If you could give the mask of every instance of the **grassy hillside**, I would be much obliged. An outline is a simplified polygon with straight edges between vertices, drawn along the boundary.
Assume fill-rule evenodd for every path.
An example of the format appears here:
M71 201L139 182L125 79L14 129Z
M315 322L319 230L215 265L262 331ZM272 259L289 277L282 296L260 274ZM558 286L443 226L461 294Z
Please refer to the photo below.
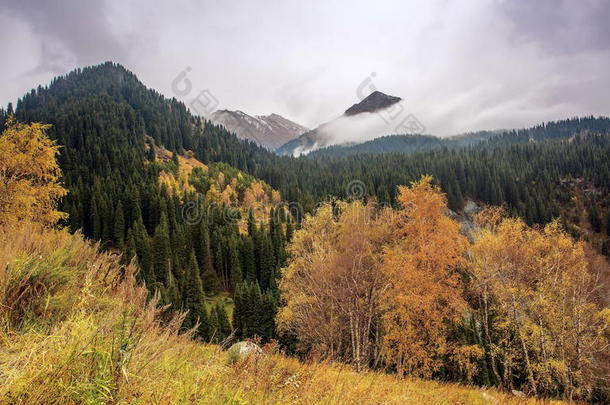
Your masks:
M27 224L16 229L0 231L0 403L107 403L162 404L191 403L214 404L285 403L326 404L367 403L375 404L442 403L531 403L535 402L494 391L419 380L401 380L379 373L357 373L344 366L316 363L304 364L276 353L274 346L265 347L265 354L231 362L219 347L190 340L188 331L180 330L180 316L170 317L155 306L155 300L147 302L146 289L135 284L134 266L121 266L117 255L98 252L97 247L66 231L46 230Z

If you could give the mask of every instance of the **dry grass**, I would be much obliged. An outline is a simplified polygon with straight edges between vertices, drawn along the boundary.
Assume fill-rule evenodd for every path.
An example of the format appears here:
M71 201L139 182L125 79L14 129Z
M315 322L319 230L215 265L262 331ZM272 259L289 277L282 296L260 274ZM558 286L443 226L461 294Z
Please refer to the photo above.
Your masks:
M0 403L70 404L74 403L157 404L439 404L534 403L533 399L521 399L490 390L419 380L401 380L379 373L357 373L345 366L326 364L307 364L273 353L273 348L268 348L267 354L248 358L230 365L226 353L214 346L197 343L179 330L180 316L169 319L153 303L146 303L146 290L135 285L133 266L121 267L117 256L99 252L81 238L62 231L41 230L31 225L25 225L17 230L0 233Z

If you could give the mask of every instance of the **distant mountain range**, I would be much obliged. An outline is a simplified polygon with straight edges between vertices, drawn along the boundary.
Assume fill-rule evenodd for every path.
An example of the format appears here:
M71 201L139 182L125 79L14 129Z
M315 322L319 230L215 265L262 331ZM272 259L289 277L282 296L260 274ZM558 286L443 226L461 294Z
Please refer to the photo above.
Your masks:
M215 124L222 125L229 131L234 133L240 138L250 140L268 149L273 150L296 138L309 129L277 114L273 114L262 116L251 116L241 111L219 110L211 114L208 119Z

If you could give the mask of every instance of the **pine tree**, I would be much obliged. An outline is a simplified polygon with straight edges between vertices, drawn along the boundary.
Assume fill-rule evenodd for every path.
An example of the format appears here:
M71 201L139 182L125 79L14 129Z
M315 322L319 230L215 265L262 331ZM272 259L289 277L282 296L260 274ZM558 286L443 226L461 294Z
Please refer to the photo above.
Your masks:
M199 323L199 327L197 333L200 339L205 341L209 341L211 337L211 332L210 317L206 308L205 302L202 307L202 310L200 314Z
M244 304L244 298L246 286L244 283L241 283L236 286L234 293L233 299L234 303L233 316L233 327L235 330L237 339L241 339L245 336L243 334Z
M244 236L242 240L241 249L241 258L242 270L244 279L250 282L254 282L256 279L256 266L257 268L256 260L254 244L252 238L249 236Z
M90 214L91 231L90 236L94 239L99 240L101 236L102 232L102 226L101 221L98 204L99 202L94 194L91 201L91 216Z
M155 229L153 240L154 268L156 280L165 284L167 281L167 273L170 268L171 254L171 250L167 218L163 212L160 222Z
M165 291L164 301L161 303L165 305L170 305L171 308L175 310L179 310L182 306L181 291L180 293L179 282L174 275L171 270L172 269L167 269L167 273L165 277L166 280L165 285L160 285L159 288Z
M141 270L143 274L143 278L147 285L152 286L157 280L154 270L152 248L150 238L143 223L142 218L138 218L134 223L131 229L132 231L136 251Z
M209 340L213 343L219 343L221 340L221 336L220 325L218 317L218 313L214 309L210 311L209 318Z
M249 210L247 226L248 234L251 238L255 239L257 234L257 227L255 218L252 210Z
M122 254L121 261L124 265L128 263L135 258L138 265L141 270L142 268L137 259L137 247L133 233L132 229L130 227L127 233L127 237L126 241L125 252ZM140 281L143 274L139 273Z
M213 269L211 249L210 246L210 241L209 230L208 226L207 217L203 217L199 224L196 235L195 251L199 265L202 274L207 271Z
M276 300L271 292L267 292L262 294L260 303L258 307L259 308L260 318L258 326L258 335L266 341L270 340L274 337L276 308L277 308Z
M270 287L272 278L274 277L276 265L276 260L274 255L272 242L268 236L264 235L265 236L260 237L260 249L259 280L261 288L264 290L268 289Z
M224 253L223 244L220 239L216 239L214 253L214 265L217 274L223 283L227 278L226 269L224 257Z
M231 327L226 311L225 305L218 301L215 307L217 317L219 326L219 333L218 337L219 341L224 340L231 332Z
M178 153L174 151L172 155L171 161L172 163L172 170L175 176L177 177L179 174L179 164Z
M205 313L205 297L201 280L199 276L199 269L194 252L191 253L187 272L187 278L184 289L184 309L188 311L187 315L184 322L185 327L190 328L194 327L197 323L207 323L207 317ZM199 331L201 334L201 325Z
M594 232L601 232L601 222L598 211L597 206L595 202L591 202L589 206L588 213L590 222Z
M230 285L233 290L235 289L237 285L243 281L243 276L241 266L241 262L238 248L236 239L233 237L229 239L228 254L228 261L230 281Z
M261 327L264 323L264 317L262 305L262 293L259 284L255 282L255 283L249 285L246 302L245 300L246 307L244 313L244 333L246 337L262 336L261 331Z
M286 233L285 238L287 242L290 242L292 239L293 234L294 230L293 229L292 222L291 218L289 218L287 223L286 224Z
M114 240L120 245L122 245L124 241L125 231L125 225L122 202L119 200L116 207L115 211L113 231Z

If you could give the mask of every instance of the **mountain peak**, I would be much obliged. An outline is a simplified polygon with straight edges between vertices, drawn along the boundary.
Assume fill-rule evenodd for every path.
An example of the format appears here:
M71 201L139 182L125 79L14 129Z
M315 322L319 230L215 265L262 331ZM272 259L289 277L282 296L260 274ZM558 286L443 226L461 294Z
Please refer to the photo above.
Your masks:
M229 110L216 110L209 118L213 123L222 125L228 130L235 133L238 137L248 139L262 146L273 150L289 141L294 139L308 130L308 129L275 113L267 115L262 115L252 116L240 110L233 111Z
M365 112L374 112L383 109L403 100L399 97L387 95L379 91L374 91L365 98L358 103L353 105L346 110L344 114L348 116L357 114Z

